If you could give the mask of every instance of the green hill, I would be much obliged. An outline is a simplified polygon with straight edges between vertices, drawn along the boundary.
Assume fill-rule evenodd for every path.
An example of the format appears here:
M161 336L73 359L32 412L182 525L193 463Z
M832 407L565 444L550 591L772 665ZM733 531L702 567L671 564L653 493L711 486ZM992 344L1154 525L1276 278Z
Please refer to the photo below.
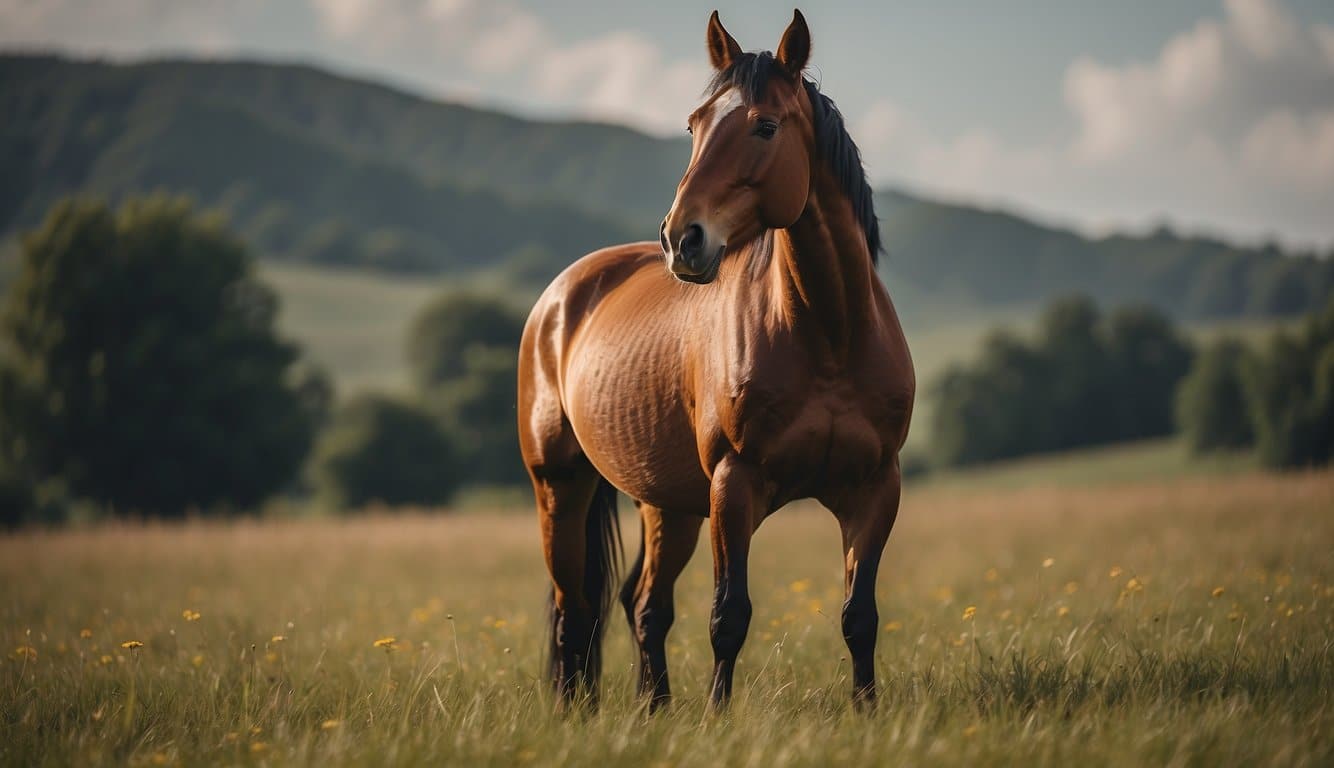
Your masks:
M118 198L157 190L187 194L227 215L235 228L265 259L457 276L486 273L533 290L576 256L603 244L653 237L689 155L686 141L653 138L622 127L586 122L540 122L422 98L390 88L297 65L217 61L161 61L127 64L72 60L51 55L0 55L0 242L34 226L54 200L77 191ZM884 270L905 315L950 321L960 309L1028 307L1065 292L1083 291L1103 303L1151 302L1188 319L1285 316L1314 308L1334 289L1332 260L1173 234L1166 229L1147 235L1093 239L1002 212L931 201L887 189L877 196L888 255Z

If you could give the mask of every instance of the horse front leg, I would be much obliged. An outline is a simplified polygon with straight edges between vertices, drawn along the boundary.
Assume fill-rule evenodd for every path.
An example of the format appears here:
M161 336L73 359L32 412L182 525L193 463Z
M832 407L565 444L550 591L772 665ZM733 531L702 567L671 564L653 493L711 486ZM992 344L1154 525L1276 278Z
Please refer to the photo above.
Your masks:
M752 610L748 592L747 562L750 542L755 529L763 515L761 500L761 486L757 472L734 455L729 455L718 464L712 477L710 495L710 531L714 560L715 594L710 625L710 635L715 658L715 665L710 702L715 709L724 706L731 696L735 663L747 635Z
M900 475L896 460L878 481L845 496L832 508L841 525L845 578L845 600L842 612L842 632L852 659L853 677L853 701L860 709L874 706L876 691L874 654L879 622L875 591L879 562L897 515L901 489Z

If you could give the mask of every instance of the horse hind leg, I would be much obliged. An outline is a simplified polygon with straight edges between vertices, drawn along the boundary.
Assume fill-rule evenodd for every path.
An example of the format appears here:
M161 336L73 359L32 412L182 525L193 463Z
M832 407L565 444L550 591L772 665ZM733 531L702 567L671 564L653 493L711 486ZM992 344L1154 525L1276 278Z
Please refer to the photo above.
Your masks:
M620 590L619 597L630 631L630 635L638 651L641 663L637 665L638 673L636 687L637 694L644 695L651 691L652 683L647 666L643 661L644 652L637 635L636 607L639 599L645 560L646 544L645 527L641 516L640 537L640 544L637 557L627 572L626 578ZM642 515L642 503L635 501L636 507Z
M674 584L694 554L704 516L699 514L669 512L641 503L640 510L642 528L641 565L633 594L633 604L625 603L632 630L640 651L639 694L649 696L650 711L656 711L670 702L671 695L666 656L666 638L674 621Z
M584 460L558 473L547 467L531 468L546 561L552 580L551 605L551 639L549 675L564 707L576 701L581 685L592 704L596 704L601 664L601 642L620 544L615 505L615 490Z

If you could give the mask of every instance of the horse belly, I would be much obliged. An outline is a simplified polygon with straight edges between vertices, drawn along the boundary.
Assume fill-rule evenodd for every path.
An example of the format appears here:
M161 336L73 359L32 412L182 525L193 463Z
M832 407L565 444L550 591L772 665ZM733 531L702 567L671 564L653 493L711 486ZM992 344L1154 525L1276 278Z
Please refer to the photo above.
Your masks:
M565 384L567 414L582 450L601 475L627 495L658 507L707 512L709 482L702 469L693 430L683 404L683 396L670 351L640 337L621 336L616 344L583 345L571 360Z

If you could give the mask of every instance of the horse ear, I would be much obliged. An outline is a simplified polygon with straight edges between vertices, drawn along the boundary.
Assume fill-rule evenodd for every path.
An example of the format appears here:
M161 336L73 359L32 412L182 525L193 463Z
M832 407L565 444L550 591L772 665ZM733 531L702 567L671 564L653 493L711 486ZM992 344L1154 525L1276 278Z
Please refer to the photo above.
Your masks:
M799 77L808 62L811 48L810 32L805 19L800 10L794 9L794 17L784 34L778 46L777 59L779 64L794 77Z
M710 18L707 34L707 42L711 62L714 68L719 71L725 70L738 57L742 54L742 49L733 37L726 30L721 23L717 9L714 10Z

